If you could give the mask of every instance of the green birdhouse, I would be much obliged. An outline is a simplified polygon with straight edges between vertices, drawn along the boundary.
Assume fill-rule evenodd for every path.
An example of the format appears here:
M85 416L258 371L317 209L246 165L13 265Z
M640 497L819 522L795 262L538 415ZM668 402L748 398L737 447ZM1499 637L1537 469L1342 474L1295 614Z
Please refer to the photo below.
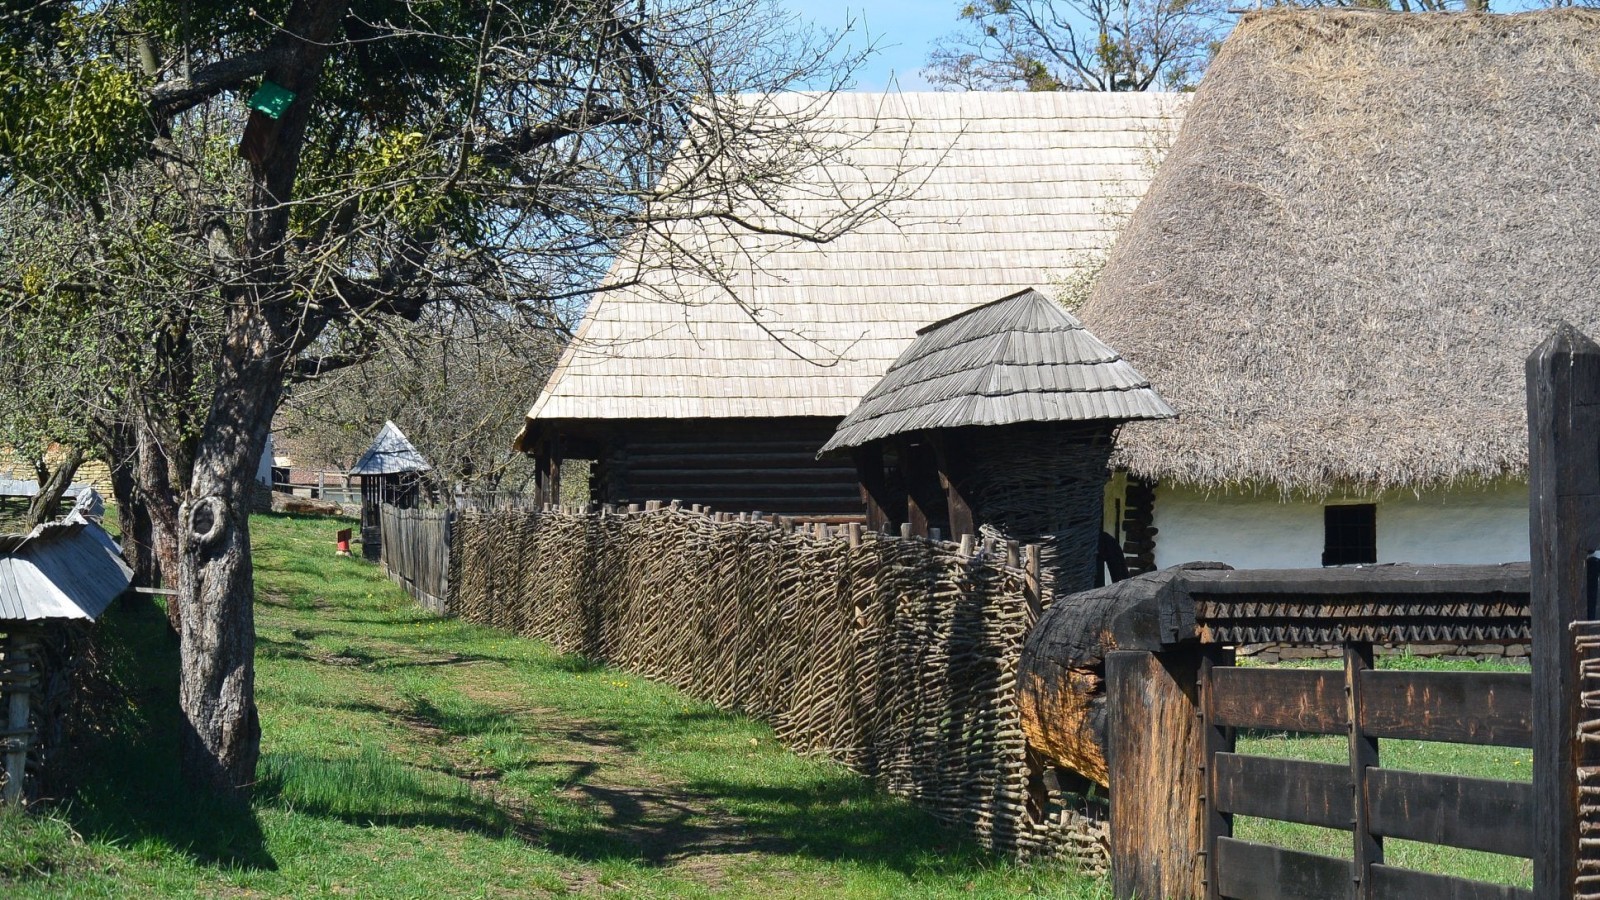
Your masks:
M257 90L248 101L249 108L258 111L275 120L288 108L295 98L295 93L265 78Z

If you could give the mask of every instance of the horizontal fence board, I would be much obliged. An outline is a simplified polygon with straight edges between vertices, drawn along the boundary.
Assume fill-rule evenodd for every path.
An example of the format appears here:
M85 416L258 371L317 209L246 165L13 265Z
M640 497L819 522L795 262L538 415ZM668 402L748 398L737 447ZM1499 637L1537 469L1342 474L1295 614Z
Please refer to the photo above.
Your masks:
M1348 766L1218 752L1212 759L1216 803L1222 812L1349 830L1354 820L1352 782Z
M1375 670L1362 673L1360 717L1364 731L1370 736L1529 748L1532 744L1532 678L1530 673L1488 673L1389 671Z
M1289 850L1220 837L1216 844L1219 893L1225 897L1241 900L1345 900L1353 895L1350 860Z
M1533 791L1530 783L1375 768L1368 770L1369 810L1372 832L1383 836L1531 858L1533 854Z
M1469 880L1452 876L1425 873L1378 864L1372 866L1370 875L1376 900L1532 900L1534 894L1528 889Z
M1348 712L1344 694L1342 670L1270 669L1217 667L1212 670L1212 724L1219 726L1329 734L1345 733L1348 728Z

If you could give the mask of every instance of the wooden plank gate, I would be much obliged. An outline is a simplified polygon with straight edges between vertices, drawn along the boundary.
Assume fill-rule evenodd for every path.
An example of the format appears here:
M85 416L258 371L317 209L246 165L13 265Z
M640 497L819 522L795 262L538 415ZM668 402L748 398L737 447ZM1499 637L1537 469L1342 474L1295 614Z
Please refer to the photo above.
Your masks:
M1112 885L1116 897L1295 898L1407 898L1411 900L1600 900L1600 554L1600 346L1564 324L1528 358L1531 563L1500 566L1380 566L1363 569L1283 570L1172 569L1057 601L1101 604L1118 649L1105 654L1106 751L1110 780ZM1385 769L1381 742L1391 738L1533 749L1532 783ZM1531 640L1533 667L1529 674L1392 671L1373 668L1374 643L1478 643ZM1531 859L1533 890L1393 867L1384 858L1385 839L1418 841ZM1230 831L1235 814L1348 831L1350 857L1330 857L1237 840ZM1343 736L1348 744L1347 763L1318 763L1238 754L1234 744L1238 728ZM1341 670L1242 668L1233 665L1232 646L1262 641L1343 646Z
M1529 891L1386 866L1382 842L1388 837L1533 858L1533 791L1530 783L1382 769L1379 740L1389 738L1532 748L1532 678L1531 674L1388 671L1374 669L1371 643L1345 643L1343 670L1292 670L1202 665L1200 681L1200 705L1206 745L1202 768L1205 781L1207 896L1253 898L1439 897L1508 900L1533 896ZM1234 814L1300 823L1351 832L1352 857L1335 858L1235 840L1230 833ZM1346 736L1349 744L1348 764L1315 763L1234 753L1234 734L1241 728Z

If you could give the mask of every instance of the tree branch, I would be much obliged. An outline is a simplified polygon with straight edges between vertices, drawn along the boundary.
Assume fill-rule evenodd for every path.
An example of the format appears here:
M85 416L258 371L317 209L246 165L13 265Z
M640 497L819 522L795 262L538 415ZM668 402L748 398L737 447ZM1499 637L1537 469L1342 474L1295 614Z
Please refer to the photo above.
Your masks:
M278 50L262 50L208 64L193 71L189 77L173 79L159 83L148 92L147 97L153 115L159 119L165 119L198 105L220 92L238 87L247 80L263 75L268 68L279 62L284 54Z

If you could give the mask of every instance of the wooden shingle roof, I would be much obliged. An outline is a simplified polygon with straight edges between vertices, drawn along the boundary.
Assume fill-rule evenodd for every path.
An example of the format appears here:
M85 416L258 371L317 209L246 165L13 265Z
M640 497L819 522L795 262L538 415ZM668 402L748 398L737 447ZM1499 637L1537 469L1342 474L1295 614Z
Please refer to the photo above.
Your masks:
M1141 374L1057 304L1034 289L1028 289L919 330L917 338L839 427L822 452L857 446L901 433L967 426L991 426L1035 422L1117 421L1170 418L1175 414Z
M838 94L829 99L821 123L854 143L840 171L820 173L820 180L856 185L906 169L917 188L887 216L824 245L767 237L705 238L726 274L726 290L672 270L648 274L644 286L599 295L529 415L530 425L542 420L733 417L844 416L914 338L918 326L962 312L1024 284L1045 284L1072 273L1109 247L1121 215L1141 197L1186 102L1180 95L1057 93ZM813 186L796 188L795 210L820 202Z
M387 422L350 471L351 475L379 475L430 471L431 466L391 420Z
M48 619L95 620L128 586L132 573L122 560L118 548L100 526L75 515L61 522L44 524L25 534L0 534L0 621L34 621Z

